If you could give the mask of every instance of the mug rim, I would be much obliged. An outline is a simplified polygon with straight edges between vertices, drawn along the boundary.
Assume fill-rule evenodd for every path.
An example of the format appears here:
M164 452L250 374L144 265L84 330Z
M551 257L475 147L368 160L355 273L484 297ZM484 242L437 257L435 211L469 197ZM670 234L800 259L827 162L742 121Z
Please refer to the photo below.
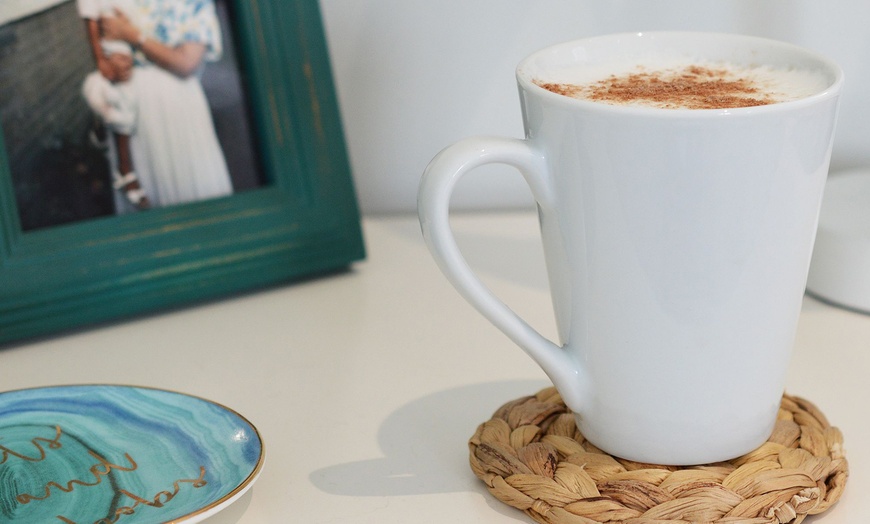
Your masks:
M839 95L844 81L844 74L840 66L828 58L807 48L779 40L737 33L692 31L641 31L633 32L611 33L560 42L540 49L525 57L518 65L515 71L516 79L522 91L568 107L583 108L609 112L654 116L673 116L694 118L715 116L764 113L795 109L801 106L812 105ZM692 109L688 108L666 108L643 106L611 104L572 97L552 92L536 84L529 71L532 63L547 54L554 54L558 49L575 48L601 41L613 41L629 39L663 39L665 38L698 39L728 39L773 48L800 55L821 65L833 78L825 89L811 95L794 100L773 103L764 105L730 108Z

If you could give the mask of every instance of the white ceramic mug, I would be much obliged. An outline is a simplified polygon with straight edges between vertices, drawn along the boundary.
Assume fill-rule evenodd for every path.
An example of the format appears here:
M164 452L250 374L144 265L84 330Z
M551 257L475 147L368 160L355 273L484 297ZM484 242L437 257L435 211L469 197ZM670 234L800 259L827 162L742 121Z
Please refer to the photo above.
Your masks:
M829 161L843 74L836 65L810 52L785 43L745 36L701 33L638 33L598 37L559 45L534 53L516 69L527 138L480 137L463 140L443 150L428 166L420 186L418 206L424 238L445 275L469 302L520 346L544 369L576 417L578 428L588 440L604 451L635 461L681 465L708 463L733 458L753 450L770 436L778 410L795 334ZM553 343L530 327L482 284L464 261L448 226L450 193L458 179L476 167L488 163L506 163L520 170L536 199L560 343ZM532 82L565 65L600 67L612 61L642 60L660 53L748 65L810 68L825 76L826 88L804 99L751 108L691 110L629 107L579 100L550 92Z

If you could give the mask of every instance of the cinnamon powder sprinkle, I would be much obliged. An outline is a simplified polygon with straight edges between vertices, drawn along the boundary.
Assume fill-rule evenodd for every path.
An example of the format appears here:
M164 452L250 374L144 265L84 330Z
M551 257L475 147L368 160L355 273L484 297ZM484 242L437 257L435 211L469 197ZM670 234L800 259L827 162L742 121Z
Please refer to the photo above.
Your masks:
M619 105L645 105L669 109L721 109L767 105L777 102L773 97L760 91L751 79L738 77L726 70L692 65L679 70L647 72L642 70L622 76L613 75L601 81L584 85L536 82L540 87L561 95Z

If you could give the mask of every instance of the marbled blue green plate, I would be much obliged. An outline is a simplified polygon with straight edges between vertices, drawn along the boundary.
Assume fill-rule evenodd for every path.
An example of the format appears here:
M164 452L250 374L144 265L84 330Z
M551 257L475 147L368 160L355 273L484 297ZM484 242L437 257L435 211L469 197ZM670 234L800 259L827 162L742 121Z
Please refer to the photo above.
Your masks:
M41 388L0 393L0 523L146 524L201 521L231 504L254 483L264 460L262 440L253 425L234 411L204 399L156 389L108 385L84 385Z

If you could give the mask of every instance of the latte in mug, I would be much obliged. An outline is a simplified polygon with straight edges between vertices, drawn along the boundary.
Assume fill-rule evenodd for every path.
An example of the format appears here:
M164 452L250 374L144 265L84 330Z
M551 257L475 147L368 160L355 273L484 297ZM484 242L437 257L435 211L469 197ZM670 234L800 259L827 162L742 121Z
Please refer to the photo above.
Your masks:
M758 106L797 100L822 91L828 85L828 78L811 70L791 67L782 69L769 66L745 66L724 62L700 62L676 61L667 65L630 65L610 68L611 73L600 71L596 68L561 72L560 77L566 80L535 79L534 83L552 92L570 97L615 105L638 106L672 109L723 109Z
M607 453L638 462L675 465L704 464L731 459L752 451L768 439L776 422L803 295L821 197L829 163L842 76L839 66L812 52L781 42L747 36L710 33L656 32L607 35L558 44L539 51L520 62L516 72L525 137L469 137L447 147L432 160L422 177L418 201L422 234L440 268L465 298L540 365L574 414L576 427L586 440ZM450 230L448 202L459 178L486 164L508 164L520 171L535 197L557 331L555 341L542 336L490 291L464 260Z

